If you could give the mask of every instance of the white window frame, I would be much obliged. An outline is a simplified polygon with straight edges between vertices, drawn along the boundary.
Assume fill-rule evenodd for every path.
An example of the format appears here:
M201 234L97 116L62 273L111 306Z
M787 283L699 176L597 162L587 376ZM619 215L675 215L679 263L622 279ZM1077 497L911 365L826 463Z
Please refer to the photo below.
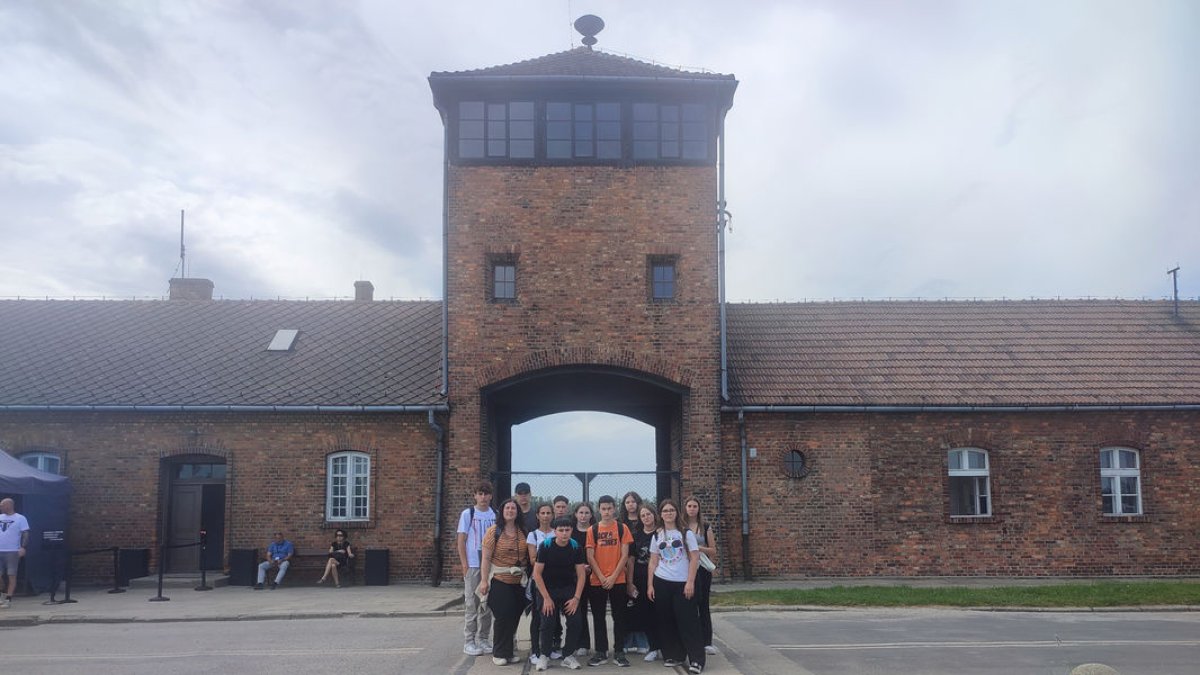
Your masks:
M354 451L344 451L328 455L327 460L326 521L342 522L368 521L370 517L371 458L368 454Z
M947 454L948 474L951 481L950 490L950 506L952 518L966 518L987 517L992 515L992 500L990 488L990 460L988 451L979 448L964 447L951 449ZM955 506L953 481L957 478L966 478L970 479L972 501L975 513L952 513ZM972 454L982 456L983 468L970 468L969 458Z
M58 475L62 475L62 459L60 455L50 452L37 451L22 454L19 458L20 461L27 465L42 471ZM45 466L51 459L54 463L56 468L50 469Z
M1102 506L1103 511L1104 482L1111 478L1113 487L1113 511L1104 511L1105 516L1124 516L1143 515L1142 493L1140 481L1140 452L1132 448L1117 446L1101 448L1100 466ZM1123 498L1131 494L1121 491L1122 478L1134 478L1137 493L1132 495L1136 497L1136 511L1132 512L1125 511L1123 507ZM1133 455L1135 467L1130 468L1120 468L1120 453L1129 453ZM1105 455L1109 455L1109 467L1105 468L1104 463Z

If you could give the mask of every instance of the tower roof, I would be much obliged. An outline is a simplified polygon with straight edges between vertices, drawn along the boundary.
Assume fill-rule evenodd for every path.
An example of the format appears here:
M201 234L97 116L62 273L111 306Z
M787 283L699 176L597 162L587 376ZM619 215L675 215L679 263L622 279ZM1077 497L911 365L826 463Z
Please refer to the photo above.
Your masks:
M581 46L568 50L513 63L471 70L432 73L431 79L488 77L545 79L574 78L635 78L736 81L733 75L684 70L646 62Z

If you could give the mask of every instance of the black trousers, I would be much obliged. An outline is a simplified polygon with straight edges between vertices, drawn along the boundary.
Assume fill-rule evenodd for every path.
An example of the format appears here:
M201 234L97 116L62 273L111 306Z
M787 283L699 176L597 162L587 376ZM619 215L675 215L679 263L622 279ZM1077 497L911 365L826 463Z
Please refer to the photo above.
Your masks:
M638 596L632 609L630 620L627 625L634 631L640 630L646 633L649 651L660 649L658 634L657 618L655 614L654 604L649 601L647 589L648 566L635 566L634 577L634 584L638 592Z
M542 615L538 610L538 601L540 594L534 582L530 579L530 585L534 598L530 615L531 620L530 622L529 631L532 656L539 656L543 653L540 649L540 627ZM548 656L550 652L543 652Z
M585 613L581 605L574 614L567 615L564 608L566 601L573 598L575 587L547 588L554 605L554 614L550 616L543 615L544 600L539 592L535 597L535 614L540 616L539 641L540 648L535 650L541 655L549 655L556 643L555 633L561 631L561 618L565 617L567 626L566 631L566 641L563 647L563 655L571 655L579 647Z
M688 661L705 666L705 646L702 641L699 617L695 595L689 599L684 596L685 583L668 581L655 577L654 581L655 597L654 605L658 619L659 637L663 659L683 660L686 656Z
M521 585L505 583L493 579L489 589L487 603L493 614L493 656L503 658L514 658L514 642L521 614L526 604L524 589Z
M608 651L609 645L605 614L606 604L611 603L612 607L614 642L615 651L623 651L626 637L626 614L627 592L625 583L615 583L610 589L589 585L586 590L591 611L594 630L593 648L598 653Z
M701 566L697 570L697 574L695 582L695 597L697 601L701 630L701 637L704 645L709 646L713 644L713 634L710 603L713 577L712 573Z

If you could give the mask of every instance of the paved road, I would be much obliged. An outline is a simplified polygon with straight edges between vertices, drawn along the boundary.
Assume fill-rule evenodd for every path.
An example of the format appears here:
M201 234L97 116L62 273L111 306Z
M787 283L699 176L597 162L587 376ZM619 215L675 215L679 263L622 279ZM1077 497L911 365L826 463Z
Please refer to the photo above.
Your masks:
M1135 613L1018 613L920 609L916 610L855 610L831 612L765 612L720 614L716 629L733 664L746 672L793 672L820 675L918 674L925 675L1065 675L1082 663L1104 663L1125 675L1195 675L1200 672L1200 612ZM777 661L767 662L782 655L788 664Z
M719 613L713 617L722 656L712 659L713 673L828 675L913 674L929 675L1066 675L1078 664L1100 661L1116 668L1124 675L1194 675L1200 671L1200 613L1005 613L938 610L853 610L826 612L765 612ZM323 619L49 624L0 628L0 672L45 675L90 672L148 675L230 672L251 672L262 675L345 672L349 675L452 673L456 675L519 674L524 668L496 668L486 658L474 659L461 654L461 618L454 615L424 618L371 618L349 617ZM666 669L634 659L633 673L667 673ZM585 672L619 672L611 665Z

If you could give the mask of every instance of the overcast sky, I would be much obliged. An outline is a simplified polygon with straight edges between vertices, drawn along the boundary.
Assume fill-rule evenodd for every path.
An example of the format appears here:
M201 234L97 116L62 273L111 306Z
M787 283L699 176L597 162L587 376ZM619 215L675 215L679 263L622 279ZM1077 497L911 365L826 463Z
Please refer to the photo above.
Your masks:
M757 301L867 297L1165 297L1171 292L1166 270L1179 263L1182 295L1200 296L1200 4L1191 0L766 2L606 0L556 0L416 2L283 0L166 2L3 0L0 14L0 296L162 296L177 270L179 210L187 210L189 275L210 278L223 298L351 296L356 278L374 281L377 298L440 298L442 126L426 82L431 71L471 69L532 58L579 45L572 18L594 12L607 21L598 48L656 63L735 74L741 82L727 124L727 194L734 227L728 239L728 298Z

